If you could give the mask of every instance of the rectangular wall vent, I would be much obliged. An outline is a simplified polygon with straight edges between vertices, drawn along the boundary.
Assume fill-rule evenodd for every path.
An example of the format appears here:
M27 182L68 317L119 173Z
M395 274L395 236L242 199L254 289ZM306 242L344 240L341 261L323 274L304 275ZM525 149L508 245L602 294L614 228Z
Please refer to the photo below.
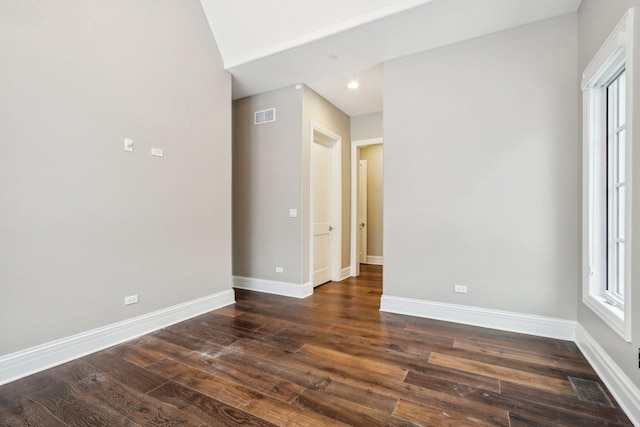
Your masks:
M275 108L265 110L257 111L254 114L254 124L256 125L270 122L274 122L276 119L276 112Z

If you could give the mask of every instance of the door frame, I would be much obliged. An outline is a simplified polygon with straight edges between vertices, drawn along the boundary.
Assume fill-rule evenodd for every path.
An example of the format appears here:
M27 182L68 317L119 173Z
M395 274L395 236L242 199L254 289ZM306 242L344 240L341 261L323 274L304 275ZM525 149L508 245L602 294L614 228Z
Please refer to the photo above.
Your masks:
M342 137L336 133L326 128L315 122L310 121L309 141L310 145L315 143L315 134L319 134L325 141L329 143L331 150L331 200L332 200L331 219L334 229L330 235L331 255L330 263L331 277L331 281L338 281L342 280L341 274L342 252ZM314 199L312 178L309 167L309 185L310 207L307 216L310 225L309 246L310 262L309 266L310 282L313 286L314 259L313 236L313 207ZM312 150L309 146L309 165L312 161L311 156Z
M357 210L358 204L358 187L357 182L358 170L358 166L360 158L360 147L383 144L383 137L369 139L359 140L355 140L351 142L351 216L350 227L351 231L350 264L350 276L358 276L360 273L358 258L358 248L359 240L357 236L358 214Z

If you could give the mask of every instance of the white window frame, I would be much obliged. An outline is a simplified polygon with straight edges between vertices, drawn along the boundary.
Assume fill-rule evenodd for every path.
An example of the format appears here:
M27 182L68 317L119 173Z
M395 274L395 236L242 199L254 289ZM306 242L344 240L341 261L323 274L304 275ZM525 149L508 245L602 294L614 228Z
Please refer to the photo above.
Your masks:
M620 98L626 104L625 94L620 95L620 85L624 80L626 68L622 68L614 78L607 86L607 219L607 302L624 310L624 269L626 261L619 253L621 247L624 255L626 240L626 233L620 235L619 230L621 224L623 231L626 220L623 215L621 222L618 212L621 205L624 214L628 209L625 205L626 175L620 179L619 168L626 166L626 152L619 162L620 134L624 135L626 128L624 109L619 112ZM622 267L622 284L619 275L620 267ZM626 143L626 136L623 142L623 148ZM623 196L619 197L621 189ZM622 293L617 291L622 287Z
M583 97L583 274L583 303L587 306L627 342L631 342L631 233L632 217L631 213L632 153L632 130L633 52L633 22L634 10L630 9L616 27L584 71L582 83ZM609 258L607 254L607 245L611 242L607 233L608 200L607 195L607 86L619 75L622 70L626 70L625 75L625 141L625 189L624 204L625 208L624 221L625 228L624 239L625 243L624 260L624 302L609 295L607 291Z

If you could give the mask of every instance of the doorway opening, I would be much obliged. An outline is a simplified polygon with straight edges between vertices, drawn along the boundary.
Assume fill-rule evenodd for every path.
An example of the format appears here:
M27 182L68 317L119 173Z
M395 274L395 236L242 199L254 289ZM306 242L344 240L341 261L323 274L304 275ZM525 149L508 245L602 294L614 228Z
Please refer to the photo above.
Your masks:
M339 135L311 121L310 132L310 213L311 234L310 239L311 244L310 252L311 280L314 287L332 280L337 281L341 280L342 214L342 208L341 139Z
M382 241L382 157L383 138L374 138L372 139L352 141L351 150L351 242L350 252L351 276L358 276L360 272L360 264L383 264Z
M358 163L358 186L357 184L358 191L357 196L358 200L357 205L358 219L357 223L358 231L358 264L367 264L368 260L367 244L368 232L367 228L369 223L368 218L367 204L368 198L368 161L360 159Z

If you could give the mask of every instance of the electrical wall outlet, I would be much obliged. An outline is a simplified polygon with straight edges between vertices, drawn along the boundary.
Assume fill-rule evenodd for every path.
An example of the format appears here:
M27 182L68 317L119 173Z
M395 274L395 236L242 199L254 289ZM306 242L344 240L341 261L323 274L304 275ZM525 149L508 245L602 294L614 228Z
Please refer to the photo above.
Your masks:
M454 288L454 292L459 293L467 293L467 286L461 285L455 285Z
M125 305L129 305L133 304L138 303L138 296L137 294L135 295L128 296L124 298L124 303Z
M284 271L282 267L276 267L275 270L276 273L283 273L283 271Z

